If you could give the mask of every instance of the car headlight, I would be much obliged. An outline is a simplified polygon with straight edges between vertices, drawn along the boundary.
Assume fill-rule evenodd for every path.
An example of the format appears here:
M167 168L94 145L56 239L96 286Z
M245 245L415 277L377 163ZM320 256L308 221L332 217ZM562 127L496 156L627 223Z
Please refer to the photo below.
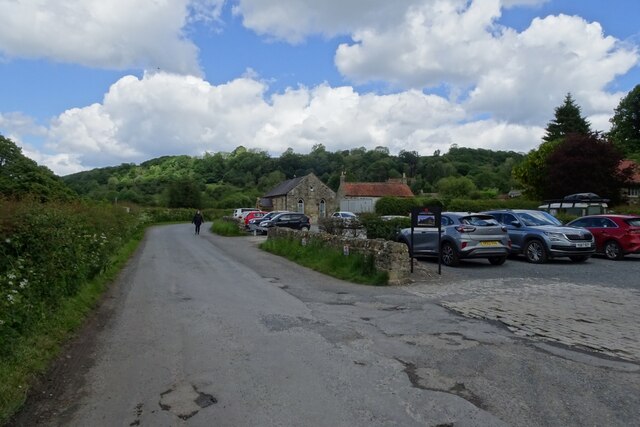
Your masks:
M562 233L550 232L545 232L545 235L547 235L551 241L557 241L566 240L563 234Z

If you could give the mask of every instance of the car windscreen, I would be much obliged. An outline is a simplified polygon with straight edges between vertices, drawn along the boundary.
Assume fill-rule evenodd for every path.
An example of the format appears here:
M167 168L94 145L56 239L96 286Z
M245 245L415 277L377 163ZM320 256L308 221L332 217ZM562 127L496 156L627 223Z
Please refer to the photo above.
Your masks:
M525 226L541 226L546 225L561 226L562 224L558 219L546 212L540 211L532 211L526 212L518 213L518 216Z
M500 224L492 217L488 215L471 215L469 216L461 217L460 222L461 224L477 226L481 227L486 226L496 226Z
M634 218L632 219L627 219L626 222L629 225L635 227L640 227L640 218Z

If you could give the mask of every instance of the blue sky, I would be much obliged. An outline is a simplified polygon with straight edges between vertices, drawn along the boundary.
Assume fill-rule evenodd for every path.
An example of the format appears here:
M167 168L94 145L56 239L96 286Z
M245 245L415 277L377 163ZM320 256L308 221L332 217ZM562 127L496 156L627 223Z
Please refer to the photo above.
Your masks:
M406 149L430 156L435 150L446 152L451 145L524 152L538 146L546 124L570 91L595 129L606 130L619 99L640 83L640 2L633 0L474 0L323 0L282 0L275 2L260 0L60 0L39 3L18 0L0 3L4 23L0 30L0 133L16 142L25 154L61 175L91 168L143 161L163 155L228 152L241 145L277 156L289 148L304 154L320 143L330 150L384 146L394 154Z

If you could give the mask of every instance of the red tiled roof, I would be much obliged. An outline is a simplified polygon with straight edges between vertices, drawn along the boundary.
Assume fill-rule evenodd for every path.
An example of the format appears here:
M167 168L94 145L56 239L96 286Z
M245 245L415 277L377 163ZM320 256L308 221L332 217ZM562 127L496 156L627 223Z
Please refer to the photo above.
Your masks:
M634 171L630 178L633 183L640 183L640 165L631 160L622 160L619 165L619 170L623 170L629 167L632 167Z
M384 182L362 183L348 183L346 182L342 184L345 196L360 197L382 197L386 196L401 197L412 197L414 196L410 188L406 184L399 182Z

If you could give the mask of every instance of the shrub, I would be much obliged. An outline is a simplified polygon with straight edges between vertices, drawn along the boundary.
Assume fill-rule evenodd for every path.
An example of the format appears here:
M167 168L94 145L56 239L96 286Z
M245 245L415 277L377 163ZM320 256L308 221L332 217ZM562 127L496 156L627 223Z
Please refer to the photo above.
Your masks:
M150 223L175 222L191 222L195 213L196 209L184 208L176 208L172 209L166 208L145 208L140 211Z
M217 234L230 237L235 236L245 236L248 234L239 228L239 222L236 220L228 217L214 221L212 226L211 231Z
M347 220L343 218L330 217L326 218L320 218L318 221L318 225L320 230L334 235L345 235L345 231L348 235L351 231L355 235L362 227L360 219L351 219Z
M491 200L487 199L476 200L462 199L454 199L447 202L444 210L456 212L479 212L487 210L500 209L536 209L542 204L538 201L533 201L522 199L515 199L501 200L495 199Z
M383 220L380 216L373 214L361 214L361 221L366 231L367 238L372 239L380 238L388 240L394 240L400 229L410 227L411 225L410 217L402 218L395 218L387 220Z
M107 267L113 254L140 228L140 217L129 213L120 207L101 205L49 203L45 204L30 200L20 202L0 201L0 343L0 358L10 355L13 343L38 322L46 322L64 300L76 294L81 287Z
M379 215L409 215L413 207L419 207L419 203L418 199L414 198L383 197L378 200L375 206L375 212Z

